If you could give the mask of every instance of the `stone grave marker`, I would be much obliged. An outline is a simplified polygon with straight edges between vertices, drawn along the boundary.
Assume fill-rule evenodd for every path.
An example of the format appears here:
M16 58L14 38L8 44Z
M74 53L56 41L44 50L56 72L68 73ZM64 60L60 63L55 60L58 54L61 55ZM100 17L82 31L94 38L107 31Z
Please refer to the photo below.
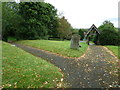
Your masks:
M72 34L70 47L72 49L77 49L75 50L80 49L78 48L82 46L79 45L80 37L80 35L76 34L74 34L73 36Z

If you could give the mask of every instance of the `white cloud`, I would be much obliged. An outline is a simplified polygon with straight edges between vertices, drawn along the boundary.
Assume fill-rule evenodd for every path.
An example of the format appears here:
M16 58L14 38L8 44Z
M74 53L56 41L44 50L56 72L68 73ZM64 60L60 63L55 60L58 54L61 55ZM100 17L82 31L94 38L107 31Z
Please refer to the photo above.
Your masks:
M97 27L102 24L103 21L106 20L110 20L110 18L117 18L118 16L118 1L120 0L45 0L45 2L48 2L55 6L58 10L59 11L63 11L64 14L62 14L66 17L73 27L78 28L88 28L94 23ZM117 20L115 21L116 20L112 21L111 19L112 24L113 22L116 27L118 26L118 22Z
M19 3L21 1L19 0L15 0L16 3Z

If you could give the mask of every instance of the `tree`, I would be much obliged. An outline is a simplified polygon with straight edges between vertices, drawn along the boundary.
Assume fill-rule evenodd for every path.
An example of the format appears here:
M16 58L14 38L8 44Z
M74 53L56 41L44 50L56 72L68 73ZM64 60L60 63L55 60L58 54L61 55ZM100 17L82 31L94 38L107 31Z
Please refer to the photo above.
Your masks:
M20 12L19 12L22 17L24 18L24 22L23 29L24 29L21 33L25 35L21 36L25 39L33 39L46 38L49 36L47 35L52 36L56 35L57 21L57 11L51 4L43 2L21 2L20 5Z
M99 41L101 45L118 45L119 41L119 36L117 32L113 30L103 30L100 35L99 40Z
M106 30L115 30L115 28L113 24L114 23L110 23L112 22L105 20L107 21L104 21L102 25L97 28L101 31Z
M64 38L69 39L70 39L70 38L72 34L72 27L67 20L68 19L65 19L64 15L63 17L58 19L58 26L57 30L58 32L58 36L62 39L66 39Z
M20 2L44 2L44 0L20 0Z
M0 41L2 38L2 13L0 13ZM2 2L0 2L0 12L2 12Z
M81 36L81 40L85 39L84 38L84 31L81 29L79 29L79 35Z
M11 2L3 2L2 5L2 37L3 35L2 39L6 41L7 41L8 37L12 36L13 37L17 37L16 31L17 32L19 30L20 26L19 27L21 20L22 22L22 18L21 18L19 14L18 16L19 5L17 3Z
M72 31L72 34L79 34L79 29L74 28L70 31Z
M101 45L118 45L118 44L120 40L119 41L119 37L118 30L117 32L113 24L114 23L112 23L109 21L104 21L103 23L99 28L99 29L101 32L99 36L99 41Z

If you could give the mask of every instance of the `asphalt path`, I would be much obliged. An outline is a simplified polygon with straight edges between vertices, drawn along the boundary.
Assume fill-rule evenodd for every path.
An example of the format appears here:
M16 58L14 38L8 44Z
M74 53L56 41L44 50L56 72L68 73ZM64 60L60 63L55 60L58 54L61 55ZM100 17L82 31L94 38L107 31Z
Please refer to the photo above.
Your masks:
M84 56L76 59L68 58L63 57L59 55L53 53L47 52L43 50L32 47L19 44L14 43L16 46L26 51L27 52L31 53L33 55L37 56L46 60L49 62L50 62L58 67L63 71L64 75L64 81L67 85L68 87L73 88L102 88L117 87L118 85L118 60L115 56L110 54L103 46L90 45L87 52L86 52Z

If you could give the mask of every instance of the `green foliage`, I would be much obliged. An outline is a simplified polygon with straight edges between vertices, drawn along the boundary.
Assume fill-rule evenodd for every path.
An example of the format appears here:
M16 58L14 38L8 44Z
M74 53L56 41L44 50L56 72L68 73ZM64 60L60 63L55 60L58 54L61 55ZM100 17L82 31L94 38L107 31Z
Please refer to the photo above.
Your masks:
M2 5L2 37L3 35L2 39L6 41L8 40L6 39L10 36L14 37L18 37L17 33L20 29L20 23L21 23L23 19L21 17L18 13L19 8L19 4L12 2L3 2Z
M85 39L84 38L84 32L81 28L79 31L79 35L81 36L81 40Z
M101 45L118 45L119 39L118 33L116 31L112 30L103 30L100 35L99 40Z
M22 17L23 17L25 21L24 20L24 24L23 28L24 28L21 33L24 34L26 35L21 36L25 39L35 39L44 38L48 37L48 35L52 36L56 35L57 19L57 15L56 13L57 11L51 4L42 2L23 2L21 3L20 4L20 10L19 12Z
M73 28L72 30L72 34L79 34L79 29L77 29Z
M116 29L113 24L114 23L112 23L109 21L104 21L102 25L98 27L100 28L97 28L101 31L106 30L116 30Z
M2 37L2 13L0 13L0 41ZM0 2L0 12L2 12L2 2Z
M8 37L14 37L18 39L18 40L21 39L46 39L50 36L55 36L57 35L57 31L56 29L58 24L57 17L57 10L51 4L43 2L21 2L20 4L11 2L5 2L3 3L2 4L2 14L3 18L2 22L3 27L2 28L3 40L6 41L7 41Z
M100 33L101 31L99 39L101 45L118 45L120 41L120 36L118 32L114 26L113 23L112 23L109 21L104 21L103 24L99 27Z
M3 42L3 45L2 50L3 48L2 57L3 57L2 60L2 84L3 88L54 88L58 86L57 84L60 83L62 77L62 73L61 73L59 68L56 67L50 63L40 58L34 56L14 46L11 46L10 44Z
M8 37L8 40L6 41L14 42L18 40L14 37Z
M98 44L98 40L99 38L98 37L100 36L94 35L92 39L93 42L97 45Z
M49 38L49 40L61 41L61 39L57 37L58 38L53 37L55 38L50 37L52 38Z
M120 30L118 30L118 44L120 47Z
M78 57L82 56L85 52L88 46L86 43L80 43L81 47L79 50L76 50L70 49L70 43L72 42L68 41L60 41L46 40L22 40L24 41L20 41L16 42L22 44L27 45L38 48L52 52L65 56L70 57Z
M68 21L67 22L67 18L66 20L64 16L63 17L58 19L58 29L57 27L58 37L60 37L62 39L70 39L71 37L72 32L72 28Z

